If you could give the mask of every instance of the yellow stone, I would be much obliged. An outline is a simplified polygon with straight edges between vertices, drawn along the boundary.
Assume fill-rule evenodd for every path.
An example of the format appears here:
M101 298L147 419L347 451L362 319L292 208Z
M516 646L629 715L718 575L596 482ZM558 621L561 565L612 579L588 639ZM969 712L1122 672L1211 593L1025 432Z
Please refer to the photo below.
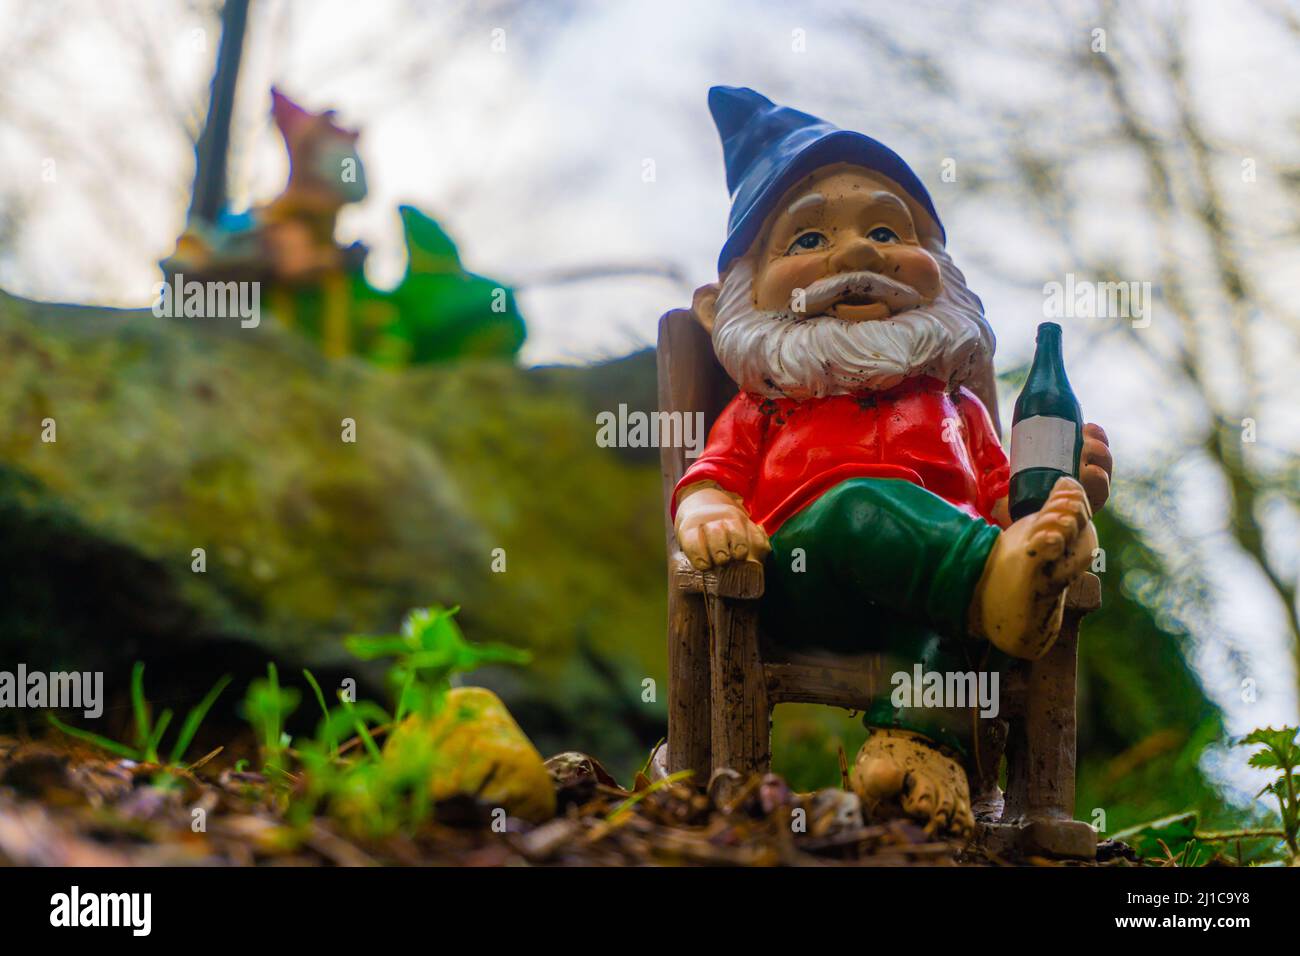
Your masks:
M442 709L430 722L416 715L406 719L384 746L386 756L400 755L411 747L433 745L438 760L430 781L430 793L435 802L457 796L475 796L489 806L504 808L509 815L538 823L554 817L556 807L555 788L541 756L495 693L482 687L465 687L449 690Z

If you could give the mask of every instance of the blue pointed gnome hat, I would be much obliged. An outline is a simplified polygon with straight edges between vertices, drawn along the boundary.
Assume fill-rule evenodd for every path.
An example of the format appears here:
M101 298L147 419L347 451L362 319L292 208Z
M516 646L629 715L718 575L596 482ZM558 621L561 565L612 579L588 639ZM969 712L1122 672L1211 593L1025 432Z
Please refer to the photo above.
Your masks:
M776 105L750 88L715 86L709 90L709 107L722 141L728 186L732 199L727 238L718 262L720 276L734 259L746 253L772 209L794 183L818 169L837 163L849 163L880 173L898 184L928 213L938 227L941 241L947 242L944 230L926 188L905 161L888 147L866 135L842 129L803 112Z

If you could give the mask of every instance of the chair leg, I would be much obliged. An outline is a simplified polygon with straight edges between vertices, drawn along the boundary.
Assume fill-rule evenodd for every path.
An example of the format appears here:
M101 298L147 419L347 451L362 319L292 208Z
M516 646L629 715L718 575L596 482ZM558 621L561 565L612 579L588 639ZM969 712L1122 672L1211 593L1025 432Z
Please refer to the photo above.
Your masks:
M1059 637L1049 652L1029 667L1025 715L1013 727L1009 747L1009 777L1005 819L1017 821L1024 832L1026 849L1063 856L1090 858L1095 857L1096 833L1088 824L1074 820L1076 773L1076 720L1075 705L1079 614L1067 610Z
M737 601L706 594L711 634L710 654L711 658L712 762L714 772L725 767L734 770L744 779L769 770L771 712L758 642L758 607L753 601Z
M967 768L972 800L972 808L977 820L1001 821L1005 808L1005 797L999 786L999 771L1006 748L1009 729L1008 721L1001 718L980 718L977 724L975 750Z
M686 769L693 772L692 783L702 788L707 785L711 771L710 737L711 733L709 629L703 595L683 593L669 583L669 685L668 689L669 725L667 749L668 772L675 773Z
M1031 690L1028 696L1025 729L1029 772L1026 776L1026 814L1031 817L1073 819L1076 777L1076 723L1075 700L1077 664L1077 623L1071 622L1072 626L1064 627L1055 645L1045 656L1031 665L1029 675Z

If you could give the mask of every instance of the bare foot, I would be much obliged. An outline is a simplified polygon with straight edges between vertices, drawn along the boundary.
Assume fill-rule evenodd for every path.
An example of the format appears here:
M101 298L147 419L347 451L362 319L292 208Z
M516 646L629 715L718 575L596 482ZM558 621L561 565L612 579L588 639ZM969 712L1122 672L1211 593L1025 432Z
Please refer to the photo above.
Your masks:
M1060 478L1040 511L1016 521L1003 531L990 553L969 611L970 628L1010 656L1033 660L1045 654L1058 635L1064 608L1065 592L1071 582L1088 568L1098 541L1084 487L1069 477Z
M944 833L969 838L974 829L968 781L962 766L925 737L909 731L893 729L873 729L857 756L850 775L851 786L862 800L868 813L875 815L883 808L898 807L905 815L924 821L927 834Z

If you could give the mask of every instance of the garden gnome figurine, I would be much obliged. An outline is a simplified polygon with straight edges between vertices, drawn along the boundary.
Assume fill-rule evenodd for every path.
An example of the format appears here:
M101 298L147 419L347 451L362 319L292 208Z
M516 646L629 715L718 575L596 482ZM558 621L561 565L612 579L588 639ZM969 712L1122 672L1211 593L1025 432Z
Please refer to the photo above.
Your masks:
M994 339L980 303L947 253L944 227L922 182L897 153L871 138L776 104L748 88L713 87L708 102L722 140L732 206L727 237L718 262L719 284L697 291L693 310L711 334L717 358L741 389L715 423L703 454L689 467L673 493L676 539L699 570L741 560L765 562L764 624L787 645L885 655L886 673L924 671L944 674L992 669L1003 655L1033 660L1049 650L1061 625L1066 588L1090 564L1097 541L1091 515L1107 499L1112 459L1101 428L1085 426L1080 481L1062 477L1040 511L1012 523L1007 506L1009 464L989 410L996 412L992 370ZM967 835L974 829L965 762L971 757L975 726L972 709L897 705L885 696L864 715L871 733L856 758L850 781L869 808L895 808L939 832Z

